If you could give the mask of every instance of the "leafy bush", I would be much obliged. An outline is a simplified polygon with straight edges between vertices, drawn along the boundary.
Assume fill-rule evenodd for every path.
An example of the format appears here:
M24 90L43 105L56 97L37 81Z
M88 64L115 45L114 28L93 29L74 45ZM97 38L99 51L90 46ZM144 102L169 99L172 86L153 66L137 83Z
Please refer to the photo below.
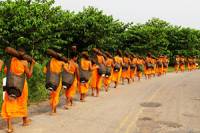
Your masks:
M48 96L48 94L45 88L45 76L42 70L43 70L43 65L37 64L36 64L34 68L33 74L32 77L28 80L29 92L29 98L31 102L37 102L35 101L45 100Z

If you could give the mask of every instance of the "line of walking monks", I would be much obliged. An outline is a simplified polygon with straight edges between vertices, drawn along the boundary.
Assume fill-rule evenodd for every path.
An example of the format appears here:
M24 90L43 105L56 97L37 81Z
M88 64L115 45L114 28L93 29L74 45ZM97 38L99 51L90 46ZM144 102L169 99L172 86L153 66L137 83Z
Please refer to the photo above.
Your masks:
M175 63L174 64L176 73L178 73L179 69L181 72L184 72L187 65L188 71L192 71L197 69L198 67L197 60L195 56L191 57L191 56L187 58L183 57L185 56L176 55L175 59Z
M120 83L125 84L125 80L129 84L135 81L136 77L139 81L142 77L144 75L146 79L151 79L152 77L164 75L167 73L168 69L169 60L167 56L160 56L156 58L151 55L151 53L148 53L146 58L132 54L133 53L124 52L124 54L119 50L117 50L114 57L108 52L103 52L95 47L92 51L93 54L91 58L87 51L83 51L79 56L77 52L71 52L70 59L64 60L52 56L50 60L47 64L43 71L46 75L46 87L50 93L50 97L51 115L56 114L56 109L59 102L59 98L61 90L65 89L66 103L64 106L65 109L69 109L73 104L73 99L78 91L80 95L80 101L84 102L86 97L88 93L89 88L91 88L91 95L97 97L100 95L100 91L103 87L107 93L113 81L115 89ZM31 121L28 117L27 105L28 95L28 86L26 80L32 76L35 61L33 59L30 63L25 60L15 57L11 57L10 64L5 66L4 71L9 77L8 73L13 74L18 76L25 75L23 87L19 96L12 97L13 92L7 91L3 102L2 107L1 115L7 122L8 127L7 132L13 132L13 127L11 121L12 118L19 117L23 117L23 126L29 125ZM177 73L179 69L184 72L185 67L186 59L182 56L176 56L175 61L175 69ZM189 71L196 70L196 57L189 57L187 63ZM25 54L25 50L20 49L18 54ZM4 61L0 60L0 70L2 69ZM78 61L78 56L81 58Z

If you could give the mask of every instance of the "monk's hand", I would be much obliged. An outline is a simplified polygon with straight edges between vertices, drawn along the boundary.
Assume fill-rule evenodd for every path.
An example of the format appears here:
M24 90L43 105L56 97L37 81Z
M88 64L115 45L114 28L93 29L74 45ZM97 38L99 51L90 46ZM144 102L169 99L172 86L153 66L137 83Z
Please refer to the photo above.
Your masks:
M32 64L33 66L36 62L33 58L32 60Z

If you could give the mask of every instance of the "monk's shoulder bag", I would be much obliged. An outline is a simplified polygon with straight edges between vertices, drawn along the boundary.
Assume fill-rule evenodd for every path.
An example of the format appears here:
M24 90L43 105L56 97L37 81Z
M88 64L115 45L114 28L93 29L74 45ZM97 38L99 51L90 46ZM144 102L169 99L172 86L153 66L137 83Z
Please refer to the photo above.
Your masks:
M46 81L46 89L50 91L56 91L60 83L60 77L61 79L60 73L56 73L51 71L50 68L50 62L52 61L50 61L48 62L46 68L47 66Z
M24 86L25 80L25 73L21 74L22 75L17 75L12 72L11 71L10 69L11 65L11 61L10 59L7 65L6 83L6 85L5 89L9 96L13 98L16 98L21 96Z

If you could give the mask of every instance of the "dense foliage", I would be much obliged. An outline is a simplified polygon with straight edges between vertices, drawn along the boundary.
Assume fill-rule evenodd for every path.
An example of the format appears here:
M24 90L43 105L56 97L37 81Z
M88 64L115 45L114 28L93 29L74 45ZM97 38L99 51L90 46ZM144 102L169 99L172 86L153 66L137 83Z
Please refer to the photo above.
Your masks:
M144 24L124 23L115 19L111 16L104 14L102 11L92 7L88 7L79 12L67 11L60 9L62 8L54 5L54 0L7 0L0 2L0 50L2 51L6 46L17 47L22 46L26 48L27 52L35 58L39 64L36 65L33 78L29 82L29 87L31 88L30 95L31 99L43 99L47 97L44 87L44 77L42 73L42 66L45 64L42 62L46 60L44 52L48 47L57 47L63 49L63 53L67 55L69 47L73 44L77 44L79 51L96 47L113 52L117 49L121 49L131 51L136 54L145 55L149 51L155 55L166 54L172 58L175 54L181 54L186 56L195 55L200 55L200 30L171 25L170 23L157 18L153 18Z

